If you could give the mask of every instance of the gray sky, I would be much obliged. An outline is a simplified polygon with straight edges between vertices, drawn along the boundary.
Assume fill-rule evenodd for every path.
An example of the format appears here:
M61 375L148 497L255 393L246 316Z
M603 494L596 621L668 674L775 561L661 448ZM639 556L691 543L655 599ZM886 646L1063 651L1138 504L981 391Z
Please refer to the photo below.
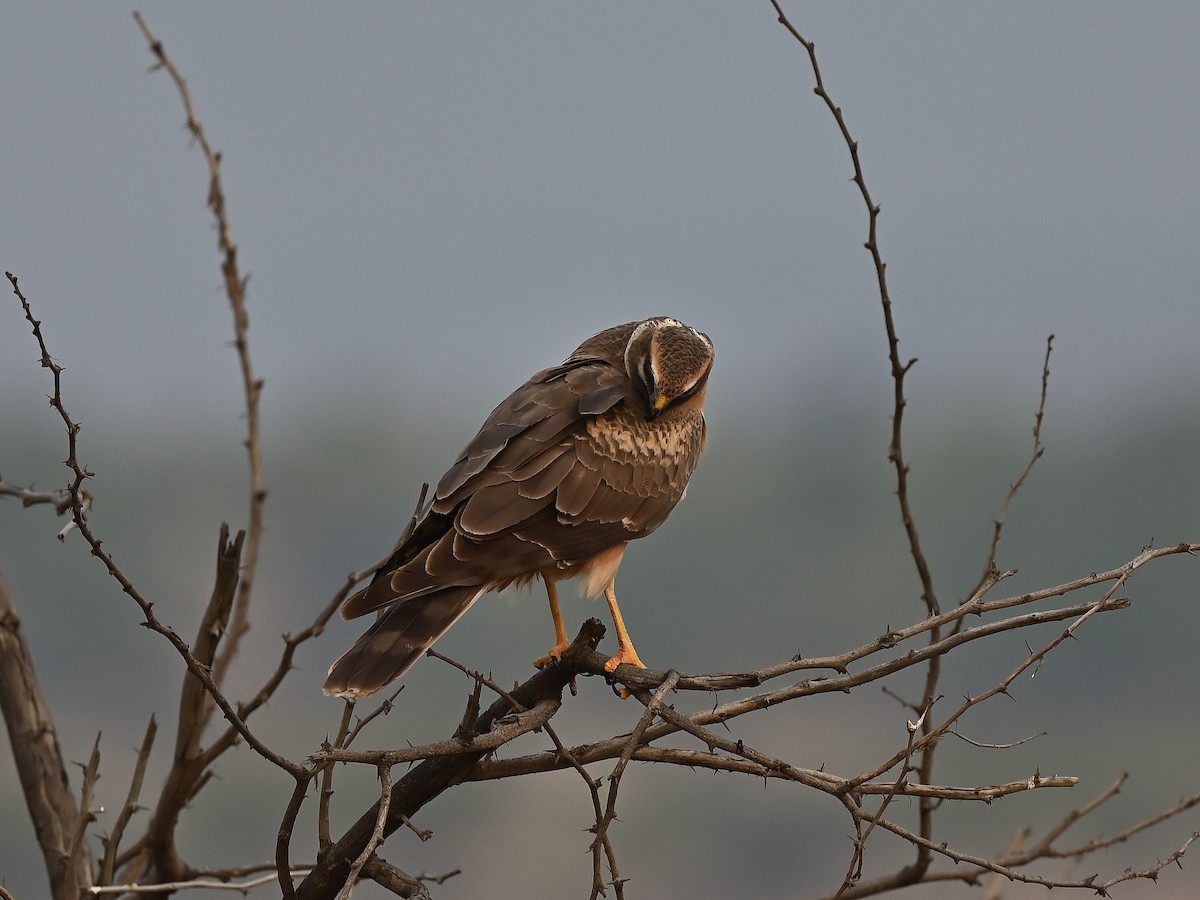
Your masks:
M476 390L479 380L509 387L607 324L666 311L711 332L720 353L714 412L842 388L880 390L884 348L860 208L841 138L815 96L803 52L774 21L767 3L494 4L256 5L153 6L145 14L188 80L208 136L223 153L230 217L251 284L252 337L270 411L379 392L420 416L434 409L473 423L503 392ZM1028 407L1045 334L1058 333L1055 401L1078 414L1105 417L1197 382L1200 315L1194 271L1200 125L1196 101L1200 15L1193 3L1086 3L816 5L791 9L797 25L816 40L826 80L860 144L869 185L884 212L879 226L905 353L922 357L913 380L931 401L974 389ZM120 423L185 403L193 420L225 416L235 367L219 350L230 334L204 198L204 163L183 132L180 105L165 74L145 74L151 59L127 9L107 4L23 4L6 11L0 78L3 265L20 275L84 403L102 402L105 418ZM41 385L21 323L10 308L0 327L2 383Z
M488 410L525 378L606 325L667 312L710 333L719 353L710 391L711 449L697 477L739 470L750 453L780 488L753 493L731 476L701 480L682 515L623 566L630 595L657 594L636 579L679 579L681 558L717 600L734 595L741 573L721 556L734 538L772 585L745 638L841 627L831 647L849 646L891 613L843 615L839 604L903 595L912 584L866 584L906 566L884 454L891 397L879 303L846 148L813 88L806 57L763 2L161 4L142 11L187 79L208 137L223 153L228 211L250 286L251 343L264 392L269 522L259 597L269 639L318 606L348 568L364 564L390 543L421 479L435 479ZM1194 421L1200 376L1196 201L1200 195L1200 10L1194 2L786 4L796 25L816 43L826 82L861 147L905 357L921 357L909 380L909 427L918 451L979 421L978 438L914 460L917 482L962 500L948 512L922 493L919 513L949 595L974 576L1002 490L1023 460L979 473L997 425L1025 449L1046 335L1056 333L1048 426L1057 474L1039 482L1049 513L1008 536L1014 564L1039 550L1053 556L1063 579L1122 562L1149 538L1194 540L1194 466L1144 473L1136 444L1117 475L1086 481L1071 456L1133 436L1180 448L1171 423ZM189 145L178 97L122 5L10 3L0 20L0 265L18 274L65 372L69 406L83 423L84 459L100 472L96 518L137 579L183 627L209 588L215 523L244 519L239 386L199 150ZM132 625L133 611L77 552L91 580L65 589L75 629L59 630L59 608L28 603L23 614L33 640L92 670L90 683L52 665L46 679L59 703L75 704L63 727L77 759L105 728L105 790L123 790L122 751L139 739L143 720L117 723L88 693L159 692L129 716L174 702L177 662ZM44 401L49 385L14 299L0 305L0 473L11 480L61 484L62 432ZM38 518L9 509L0 529L0 560L18 598L35 597L64 554ZM305 661L264 727L310 721L320 673L356 630L339 626ZM678 665L704 656L702 614L681 625L634 601L641 639ZM134 688L88 654L126 640L172 675ZM480 641L513 622L502 604L478 607L450 638ZM709 524L747 521L765 509L797 530L727 535ZM446 673L418 666L405 701L420 705ZM893 556L836 560L886 530ZM469 896L488 876L477 867L445 896ZM537 598L525 598L520 628L544 627ZM809 612L794 602L793 590L834 598ZM880 426L867 434L838 418L843 407ZM222 769L231 793L262 778ZM589 695L578 714L619 716ZM974 527L970 559L948 541ZM820 474L863 463L849 484ZM290 737L300 756L313 745L310 730ZM632 865L653 892L654 861ZM778 560L784 556L804 568L802 587Z

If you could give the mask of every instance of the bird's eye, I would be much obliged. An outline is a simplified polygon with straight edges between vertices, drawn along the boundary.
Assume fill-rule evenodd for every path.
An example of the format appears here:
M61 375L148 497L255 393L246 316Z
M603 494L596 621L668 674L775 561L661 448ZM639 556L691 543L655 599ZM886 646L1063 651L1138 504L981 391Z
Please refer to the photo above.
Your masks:
M654 385L654 379L651 361L649 355L642 360L641 371L641 376L648 395L653 393Z

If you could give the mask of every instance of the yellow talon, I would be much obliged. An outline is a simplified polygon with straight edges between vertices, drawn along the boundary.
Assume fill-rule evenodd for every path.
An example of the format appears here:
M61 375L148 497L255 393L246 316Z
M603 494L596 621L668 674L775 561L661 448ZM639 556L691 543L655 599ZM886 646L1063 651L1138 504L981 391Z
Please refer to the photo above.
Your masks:
M535 660L532 664L539 669L545 668L551 665L557 665L561 660L562 654L570 645L570 641L563 640L548 650L547 654Z
M606 672L611 673L619 666L623 664L628 664L640 669L644 669L648 668L639 658L631 643L621 647L619 653L606 661L604 668Z

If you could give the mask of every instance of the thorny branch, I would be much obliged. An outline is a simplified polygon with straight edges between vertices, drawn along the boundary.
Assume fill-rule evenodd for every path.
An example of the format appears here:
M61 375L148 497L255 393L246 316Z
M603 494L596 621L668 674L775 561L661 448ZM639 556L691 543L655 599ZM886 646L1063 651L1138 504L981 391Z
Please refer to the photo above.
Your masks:
M158 61L156 67L166 71L177 89L185 112L187 129L202 151L210 174L207 201L214 218L222 260L221 267L225 291L233 313L234 343L237 352L243 387L247 434L245 442L250 480L250 498L245 550L237 596L227 637L213 668L213 683L222 685L231 662L249 625L249 607L256 574L263 526L263 508L267 494L263 472L260 432L260 403L263 381L255 376L251 360L247 335L249 323L245 300L247 280L240 274L236 247L231 236L220 172L221 154L212 148L196 113L185 81L167 54L161 42L150 30L140 13L135 11L133 17L149 44L150 50ZM201 725L205 724L212 711L211 704Z
M1002 535L1003 526L1012 503L1045 451L1041 436L1042 427L1048 394L1049 378L1050 373L1049 364L1054 338L1053 333L1047 338L1041 378L1041 391L1033 428L1033 445L1031 455L1024 468L1009 488L999 513L993 523L993 534L983 571L971 594L979 592L992 580L998 577L997 557Z
M885 267L878 241L878 219L881 208L873 199L865 180L857 142L852 136L841 109L834 101L826 88L816 54L814 42L805 38L789 19L777 0L771 0L779 22L806 52L815 83L814 91L831 113L849 153L853 169L852 181L858 188L867 212L867 238L865 245L873 262L884 321L893 385L892 437L888 456L896 471L897 494L902 520L922 588L924 601L931 618L940 612L931 571L922 547L911 505L908 488L909 467L903 452L903 413L907 403L904 390L905 377L917 359L902 361ZM998 548L1003 520L1011 500L1041 455L1040 434L1048 383L1049 340L1042 382L1042 394L1036 418L1034 454L1025 470L1011 488L995 525L993 540L984 574L971 594L979 593L995 576L995 553ZM941 673L941 657L935 654L928 660L919 708L927 711L936 700ZM920 879L933 859L925 845L917 843L915 861L898 874L898 883L911 883ZM919 752L918 775L923 780L929 780L933 772L936 742L927 740ZM934 803L923 798L919 803L920 833L926 840L932 837ZM929 644L937 644L941 637L939 625L929 631ZM925 738L931 737L929 717L922 715L921 720ZM859 854L862 848L856 844L855 853Z
M877 240L878 222L881 208L873 199L866 183L860 159L858 142L852 137L842 112L826 89L815 51L815 43L804 38L790 21L777 0L771 0L779 22L806 51L815 83L814 92L827 106L848 149L853 169L852 181L857 186L868 213L868 234L865 244L874 265L879 296L882 306L894 389L891 443L888 456L897 473L897 493L902 519L923 592L923 598L930 615L939 611L931 573L921 545L908 494L908 465L903 454L903 413L907 403L904 393L904 381L908 371L918 360L901 361L899 344L886 277L886 266Z
M461 728L454 738L460 752L426 759L393 783L385 832L385 837L403 825L403 821L451 786L461 783L464 776L488 753L494 750L492 734L503 729L512 738L542 726L560 703L563 690L579 669L577 660L585 653L592 653L604 633L604 626L596 619L588 619L562 657L563 665L542 670L473 718L470 728ZM378 816L379 804L364 813L318 860L318 866L294 889L287 875L290 841L305 789L299 783L281 823L277 845L277 863L281 875L280 882L285 898L296 896L308 900L335 896L348 877L350 863L370 841ZM381 751L371 759L371 765L392 762L391 751Z
M602 815L598 817L593 830L594 837L591 849L594 862L594 876L591 899L595 900L604 893L598 865L600 849L604 849L610 872L610 882L614 888L617 900L624 900L624 880L620 875L611 843L608 837L608 829L617 816L616 799L622 777L634 754L643 741L646 730L657 715L661 714L664 697L672 691L679 678L679 673L672 670L648 699L645 694L637 695L639 700L645 704L645 711L631 734L612 771L608 776L609 784L607 801Z
M52 491L41 491L9 484L0 477L0 496L9 496L19 499L23 507L45 504L53 506L57 515L62 516L72 511L73 502L71 492L65 488ZM83 501L81 505L85 515L91 510L92 496L87 490L81 490ZM56 535L61 542L76 526L72 518Z
M62 366L58 365L49 354L41 329L41 322L34 317L29 304L20 289L16 275L5 273L21 304L41 352L42 365L52 371L53 387L50 403L63 420L68 438L68 457L65 463L74 477L69 487L74 522L96 558L100 561L110 575L141 609L145 626L166 638L185 662L190 674L201 682L237 733L260 755L278 767L293 774L300 772L301 768L278 755L255 737L213 680L211 673L192 653L188 646L173 629L161 622L153 612L153 604L143 596L113 560L87 522L83 502L82 484L94 474L79 463L77 453L77 438L80 428L67 411L62 396Z
M387 822L391 799L391 765L381 761L377 766L380 782L381 792L375 826L366 845L352 864L346 882L338 896L338 900L349 900L352 890L364 868L384 839L384 830Z
M50 403L63 421L68 438L68 455L65 463L73 477L67 489L73 522L95 557L141 610L144 626L166 638L183 660L188 670L180 719L180 740L195 752L195 719L188 714L190 685L198 684L221 710L233 730L259 755L296 777L307 770L276 753L254 735L214 681L208 659L199 658L171 627L162 622L153 611L153 603L143 596L104 548L87 520L83 483L93 475L78 460L78 425L67 411L62 394L62 367L50 356L41 328L41 322L35 318L14 274L6 273L40 350L42 366L51 370L53 381ZM163 874L189 876L194 872L178 857L173 840L174 823L182 807L196 793L204 772L204 765L196 765L194 752L178 760L185 765L172 767L158 805L158 815L143 838L128 852L112 859L114 867L133 862L133 873L140 878L150 864ZM220 603L220 591L215 589L213 603ZM236 582L236 557L234 553L232 575ZM149 857L136 858L144 850Z
M814 42L805 38L790 21L777 0L770 0L779 22L806 51L815 84L814 92L824 103L833 117L849 153L853 171L852 181L857 187L867 211L867 239L865 244L874 265L878 292L882 308L893 384L892 434L888 457L895 468L898 500L903 525L922 589L922 598L931 617L940 612L932 575L917 529L908 490L909 467L903 452L903 414L907 404L904 388L905 378L917 359L902 360L886 274L886 266L878 244L878 220L881 208L873 199L866 182L861 163L858 143L852 136L841 109L834 101L826 88L816 54ZM940 673L940 657L934 656L928 660L921 700L917 705L923 709L930 707L937 696ZM927 838L932 834L934 805L923 798L919 803L920 833ZM930 863L932 857L922 845L917 845L916 857L906 876L918 880ZM930 780L934 764L934 746L930 745L921 752L918 769L921 780ZM930 644L940 640L940 627L934 627L929 634Z

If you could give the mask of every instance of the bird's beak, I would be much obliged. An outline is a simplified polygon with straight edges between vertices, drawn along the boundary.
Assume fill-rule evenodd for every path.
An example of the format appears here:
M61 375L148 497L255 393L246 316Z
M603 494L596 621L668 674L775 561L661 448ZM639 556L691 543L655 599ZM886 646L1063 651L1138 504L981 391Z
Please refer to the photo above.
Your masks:
M649 418L653 419L664 410L670 401L668 397L655 393L650 399Z

